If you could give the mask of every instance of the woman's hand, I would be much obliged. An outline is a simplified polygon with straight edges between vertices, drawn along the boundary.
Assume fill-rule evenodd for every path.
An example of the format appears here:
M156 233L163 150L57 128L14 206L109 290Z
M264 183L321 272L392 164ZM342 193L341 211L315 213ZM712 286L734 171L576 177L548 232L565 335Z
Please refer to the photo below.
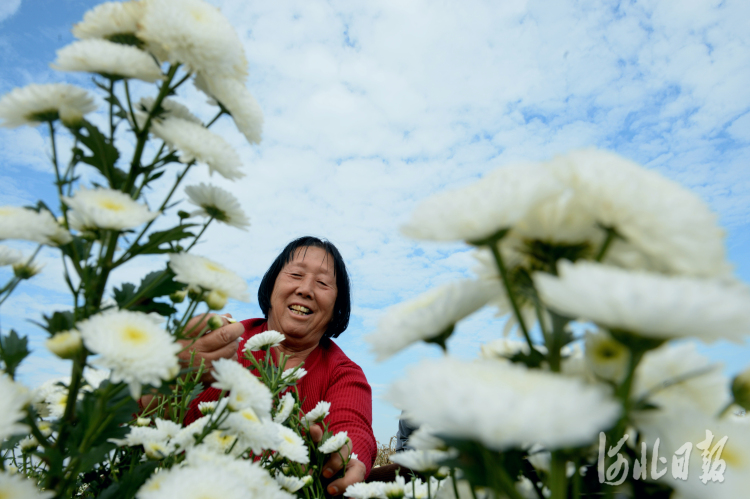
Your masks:
M236 359L239 340L244 331L244 325L238 322L232 323L226 318L231 318L231 314L218 315L214 314L203 314L194 317L188 322L185 328L186 337L193 338L206 328L210 318L215 316L221 319L223 324L220 328L208 332L196 340L190 339L177 340L186 348L177 355L184 367L190 363L191 353L195 352L192 367L197 368L202 360L204 361L204 373L201 380L205 385L214 381L212 374L212 362L221 358Z
M365 480L366 467L362 462L357 459L350 459L348 463L343 477L336 480L330 483L327 488L327 492L334 497L343 494L348 486ZM323 477L328 478L332 477L342 469L343 465L342 455L351 456L351 440L336 453L331 454L329 459L323 466ZM314 443L319 444L323 436L323 430L319 425L315 424L310 427L310 436Z

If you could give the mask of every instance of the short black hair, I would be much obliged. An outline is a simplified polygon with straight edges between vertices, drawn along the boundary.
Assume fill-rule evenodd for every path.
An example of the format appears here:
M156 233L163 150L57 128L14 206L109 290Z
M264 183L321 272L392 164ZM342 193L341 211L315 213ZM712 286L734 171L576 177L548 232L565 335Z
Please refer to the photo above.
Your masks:
M260 307L267 320L271 305L271 297L277 277L285 265L293 260L296 252L299 248L312 247L321 248L333 257L334 274L336 279L337 295L334 305L333 316L324 335L324 338L337 338L348 326L351 310L350 282L344 261L338 249L329 240L323 240L313 236L305 236L294 240L287 245L274 261L263 277L258 290L258 299Z

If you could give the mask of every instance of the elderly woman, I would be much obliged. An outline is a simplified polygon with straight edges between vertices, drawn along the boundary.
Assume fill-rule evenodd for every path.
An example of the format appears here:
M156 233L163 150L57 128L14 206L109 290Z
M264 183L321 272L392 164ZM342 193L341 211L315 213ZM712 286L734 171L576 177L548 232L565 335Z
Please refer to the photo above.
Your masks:
M219 358L233 358L249 368L251 362L243 357L244 343L253 336L268 330L277 330L287 337L275 350L274 357L281 353L290 356L285 368L292 368L303 363L307 373L297 384L303 412L308 412L320 401L330 401L331 409L326 421L331 432L347 431L352 444L348 451L357 454L358 458L350 460L343 477L329 484L327 490L332 495L342 494L348 485L364 480L369 473L377 452L372 427L372 400L371 389L361 368L347 357L331 339L339 336L347 327L351 309L349 279L343 259L334 245L314 237L303 237L289 243L265 274L258 291L259 304L266 318L248 320L226 325L195 341L191 348L180 354L188 361L192 350L196 353L195 362L205 361L207 365ZM199 402L218 399L219 389L208 388L194 401L186 419L186 425L201 415L196 408ZM329 478L342 469L343 461L339 455L333 455L323 466L323 476ZM322 430L315 425L311 431L314 440L322 437Z

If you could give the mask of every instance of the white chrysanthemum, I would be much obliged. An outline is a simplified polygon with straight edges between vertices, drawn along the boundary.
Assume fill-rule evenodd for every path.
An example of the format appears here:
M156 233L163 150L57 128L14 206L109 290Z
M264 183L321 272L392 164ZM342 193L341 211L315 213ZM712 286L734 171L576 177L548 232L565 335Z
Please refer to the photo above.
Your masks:
M185 191L191 202L203 209L192 214L194 215L209 216L228 225L243 229L249 226L249 220L242 209L238 201L230 192L218 187L202 183L200 185L186 186Z
M31 84L25 87L17 88L0 98L0 119L4 120L0 126L12 128L24 125L33 125L62 118L64 122L68 122L68 118L74 120L96 109L94 102L86 90L67 84L53 83L55 84Z
M172 99L166 98L162 100L160 107L160 112L151 119L156 120L162 120L170 118L179 118L202 126L202 121L197 117L191 113L189 109L185 106ZM137 124L140 128L144 128L148 115L154 107L155 99L151 97L142 97L135 107L134 116Z
M683 480L673 476L673 467L659 463L657 471L666 470L659 480L676 489L681 497L693 499L732 499L746 496L750 483L750 474L746 473L750 465L750 434L747 426L734 420L719 420L702 412L685 410L677 413L658 411L645 411L637 415L636 420L642 439L646 442L649 456L653 455L653 443L659 438L659 456L675 456L676 451L688 443L692 444L689 460L686 464L688 471L687 479ZM711 457L710 466L718 465L718 459L722 460L726 466L722 473L723 481L714 483L709 479L704 484L701 479L704 471L703 450L697 447L700 443L706 444L708 431L713 435L707 451L717 450ZM716 447L723 438L727 437L720 454ZM608 447L614 443L607 442Z
M54 69L65 71L96 73L109 78L133 78L153 83L163 77L161 69L150 55L132 46L124 45L100 39L88 39L74 42L67 46L57 51L57 60L50 66Z
M17 239L26 240L48 245L59 245L66 244L72 240L71 234L60 225L48 211L37 212L30 209L3 205L0 209L0 240L9 239Z
M723 230L717 226L717 217L700 198L678 184L613 153L586 148L557 158L545 165L560 182L573 190L575 199L603 226L613 228L634 248L645 256L645 267L650 270L707 277L727 275L730 269L725 256ZM611 249L616 253L616 245Z
M96 6L85 13L82 21L74 25L71 33L78 39L100 38L109 39L116 35L135 35L138 27L138 22L142 15L144 3L140 1L128 1L124 2L107 2Z
M270 419L270 413L272 405L272 395L269 389L255 376L251 372L236 361L227 359L219 359L212 364L215 381L211 386L223 390L230 391L229 406L232 410L238 410L248 407L252 408L261 419Z
M383 482L373 482L369 483L365 482L359 482L348 486L343 494L345 497L349 497L353 499L375 499L383 497Z
M428 341L445 335L457 322L481 308L491 299L502 292L499 282L490 280L464 280L453 282L428 292L410 301L397 305L390 309L380 321L377 331L366 336L364 340L369 343L379 360L384 360L405 347L420 340Z
M13 265L20 262L23 258L23 254L19 251L0 244L0 266Z
M406 493L406 485L405 478L398 474L393 482L382 483L382 492L383 496L387 499L399 499L404 497Z
M137 227L156 218L160 212L150 212L147 206L138 203L125 193L116 190L100 188L92 189L81 188L73 197L63 197L63 201L71 208L68 217L71 227L78 230L91 230L100 229L123 230Z
M198 74L195 81L197 87L212 97L229 111L238 129L250 143L259 144L261 140L263 121L263 114L257 101L247 89L243 81L231 78L217 78Z
M221 265L206 258L188 253L171 253L169 257L169 266L176 273L175 280L186 284L193 288L198 288L208 291L218 291L229 297L242 301L249 301L246 282L241 278Z
M172 499L178 497L182 499L246 499L249 495L243 477L239 476L234 470L226 469L216 465L207 464L200 467L175 467L169 470L162 470L154 476L158 484L148 481L141 487L136 495L137 499ZM205 479L210 476L210 480Z
M204 415L211 414L215 413L218 403L217 401L209 401L207 402L200 402L198 405L198 410Z
M83 374L84 379L88 384L90 389L97 389L103 381L108 380L110 376L110 371L106 370L97 369L86 367Z
M193 448L197 439L203 432L207 424L211 423L211 418L206 416L199 418L181 430L172 440L177 449L186 449Z
M423 201L414 212L409 223L402 227L402 232L411 238L434 240L453 240L478 241L491 236L501 230L510 228L527 213L529 209L539 202L560 191L561 187L542 166L535 164L520 164L500 168L492 172L480 180L464 188L442 192Z
M275 479L279 484L282 488L291 493L293 493L299 490L305 486L308 482L303 478L292 476L286 476L280 473L275 474Z
M442 489L441 482L434 477L429 477L429 488L427 482L420 479L421 478L416 478L406 488L406 497L413 499L430 499L430 492L435 493ZM489 495L483 498L478 492L477 499L489 499Z
M443 461L457 456L457 451L453 450L448 451L434 450L408 450L396 453L389 456L390 460L395 463L418 472L435 471L441 467Z
M417 450L445 450L445 442L433 434L433 430L427 425L421 425L419 428L411 433L408 439L408 446Z
M120 446L143 446L145 454L149 459L158 460L163 459L176 450L175 442L172 440L181 433L182 429L180 425L168 420L157 418L155 421L156 427L138 426L131 428L127 436L123 439L110 439L110 441Z
M45 346L55 355L63 359L72 359L77 353L81 351L82 343L81 333L76 330L59 332L45 342Z
M45 381L42 385L34 389L32 397L32 401L35 409L41 417L53 419L59 419L63 416L67 402L68 392L68 388L70 381L70 377L60 377Z
M265 450L276 450L282 443L279 431L280 426L274 424L271 420L266 418L260 419L254 410L248 406L238 411L231 413L227 418L225 424L230 433L237 435L240 439L236 446L240 451L251 450L254 454L259 455Z
M646 400L662 409L678 414L683 411L700 411L709 416L716 416L731 400L729 388L730 381L722 372L722 366L714 363L699 353L694 343L683 343L676 345L668 344L647 353L643 358L636 371L632 396L636 399L646 398Z
M273 419L274 423L283 424L289 417L294 407L296 402L291 392L287 392L281 399L277 412Z
M27 478L23 475L18 473L12 474L0 472L0 497L11 499L48 499L53 497L54 493L49 491L42 491L38 490L35 481Z
M286 369L282 374L281 380L285 382L290 383L294 381L298 381L304 377L308 372L303 368L298 366L293 368Z
M341 448L350 443L351 441L346 431L342 431L335 434L328 438L324 443L319 446L319 451L324 454L330 454L338 452Z
M629 271L584 261L573 264L562 260L558 265L559 278L541 273L534 273L534 282L544 302L559 313L572 317L590 320L608 328L648 337L664 339L687 336L694 336L708 343L722 337L740 343L750 331L750 292L739 284L687 277L666 276L638 271Z
M304 426L310 426L311 424L318 423L322 422L328 415L331 407L331 403L326 401L319 401L316 406L301 418L301 421Z
M597 376L602 379L618 383L622 381L627 373L628 366L630 358L630 353L626 346L618 342L608 334L604 332L599 332L595 333L587 332L585 338L585 356L587 367Z
M214 430L203 438L202 445L206 446L211 450L217 453L225 454L231 451L231 455L237 457L241 455L244 450L238 443L240 437L234 434L218 430Z
M392 385L389 397L395 406L405 409L407 418L416 423L429 425L437 434L478 441L489 448L497 450L537 442L549 449L578 446L594 441L599 431L606 429L616 422L621 410L621 406L611 398L606 387L586 384L579 379L565 377L511 363L484 360L465 362L446 357L440 360L425 361L403 378Z
M3 402L3 409L0 413L0 442L11 436L24 433L28 431L28 427L17 422L25 417L24 409L28 404L30 400L29 393L23 386L18 384L13 381L5 374L0 374L0 398Z
M499 338L490 342L480 346L480 357L485 359L506 360L511 358L519 353L527 355L530 353L529 347L526 341L504 338ZM546 355L548 349L543 345L535 345L535 349Z
M18 444L19 447L22 453L25 453L33 451L37 449L40 444L34 436L29 435L29 436L23 438Z
M285 340L285 336L281 333L273 330L269 330L254 336L248 339L244 346L244 351L247 352L258 351L263 350L264 351L281 344Z
M179 151L179 160L184 163L188 163L194 160L198 162L207 164L211 175L215 171L224 177L231 180L243 177L244 173L240 170L242 163L238 154L226 140L210 131L203 126L181 118L172 117L159 121L152 122L151 131L154 135L163 140L171 148Z
M145 10L139 24L138 37L147 42L149 48L159 58L184 65L192 72L199 71L218 76L244 79L247 75L247 62L242 44L233 27L217 8L202 0L146 0Z
M309 459L308 450L302 438L289 428L279 425L277 425L281 441L278 450L280 455L292 461L302 464L309 464Z
M161 385L162 381L171 379L179 369L177 354L182 348L168 332L161 328L150 315L144 313L121 310L123 311L109 311L93 316L77 325L82 335L85 346L92 352L99 355L93 363L112 370L111 378L113 382L125 382L129 384L131 394L135 399L140 398L141 384Z

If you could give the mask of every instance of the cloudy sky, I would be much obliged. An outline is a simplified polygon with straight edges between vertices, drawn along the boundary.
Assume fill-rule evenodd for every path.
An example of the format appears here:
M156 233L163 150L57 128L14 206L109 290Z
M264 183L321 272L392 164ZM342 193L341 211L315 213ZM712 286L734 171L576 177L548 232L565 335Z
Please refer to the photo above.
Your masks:
M242 155L246 177L233 183L214 177L210 181L234 192L253 223L247 232L216 226L208 231L208 241L196 247L197 253L217 259L246 278L253 295L263 273L288 240L307 234L328 238L338 246L350 267L354 285L352 325L338 343L364 370L375 390L375 432L381 442L395 434L397 410L378 397L409 364L438 352L427 346L413 347L384 363L376 363L361 339L375 328L384 308L469 272L473 259L463 245L417 243L400 236L399 229L419 200L446 187L465 186L498 166L520 160L541 160L586 145L612 150L685 185L712 206L726 230L729 255L740 278L750 281L750 177L746 163L750 149L750 33L747 29L750 3L741 0L577 1L383 1L355 2L211 0L231 21L244 43L251 72L247 85L264 109L265 124L261 146L249 146L227 118L215 127ZM92 88L86 75L57 73L48 68L57 50L73 40L69 30L95 2L80 0L4 0L0 6L0 94L33 82L69 82ZM24 368L24 380L33 386L67 368L43 352L44 333L24 319L70 306L53 252L44 251L45 273L22 285L2 309L2 330L13 327L29 334L37 355ZM0 130L0 196L2 204L23 205L40 198L55 203L48 147L43 129ZM500 335L501 326L488 309L460 326L450 345L461 356L474 357L480 343ZM733 373L746 365L750 347L721 344L702 349ZM143 259L114 277L118 281L134 279L164 265L160 259ZM206 118L211 110L200 93L188 87L178 99ZM260 315L255 298L250 304L230 303L227 310L242 318ZM195 168L186 184L209 180L207 171Z

